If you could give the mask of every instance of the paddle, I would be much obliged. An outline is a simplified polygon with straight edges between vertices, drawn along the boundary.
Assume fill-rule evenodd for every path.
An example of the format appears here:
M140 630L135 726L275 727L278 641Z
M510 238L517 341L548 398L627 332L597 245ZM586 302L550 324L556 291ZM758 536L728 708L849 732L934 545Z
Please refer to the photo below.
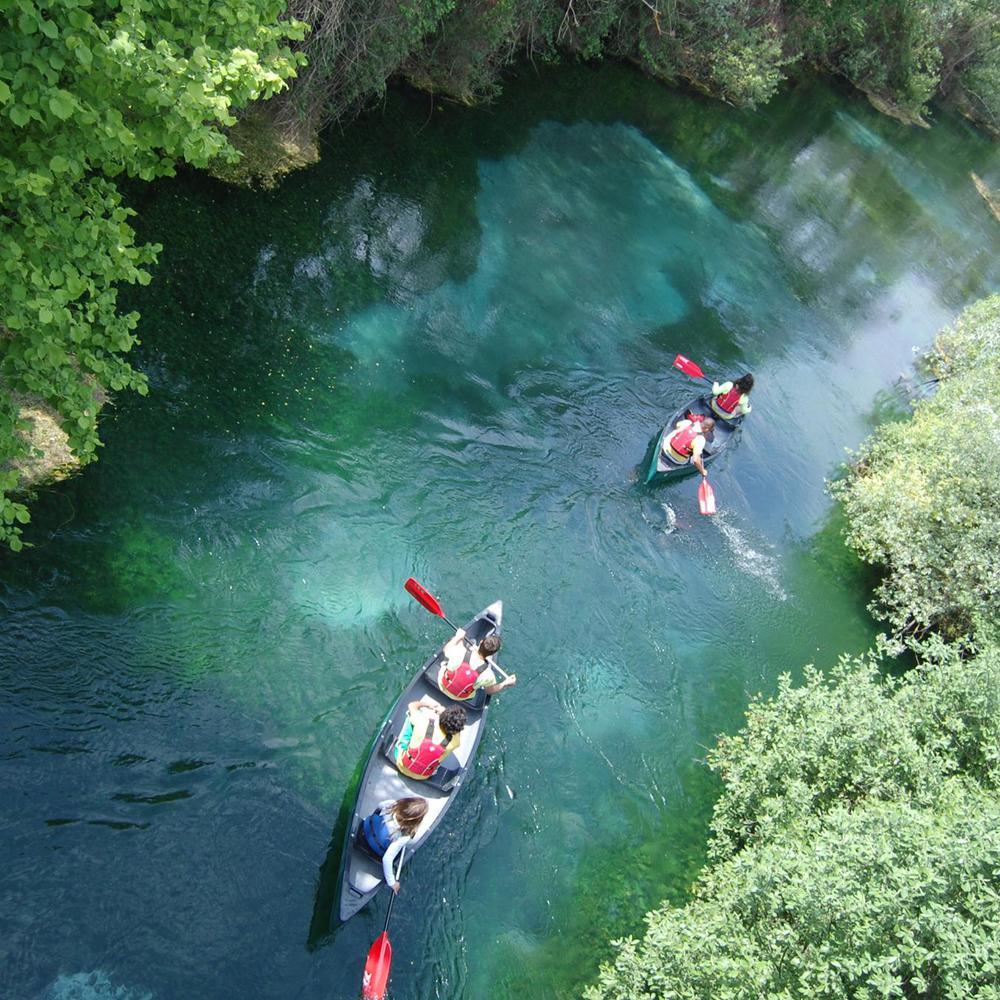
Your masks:
M673 363L674 367L680 370L691 377L705 381L711 384L711 380L706 377L700 367L695 363L683 355L678 354Z
M391 967L392 953L391 944L387 933L396 893L391 891L383 930L381 934L373 943L368 954L363 977L362 990L362 1000L383 1000L386 990ZM396 873L396 881L398 882L405 850L404 846L400 851Z
M699 512L703 515L712 515L716 513L716 505L714 491L706 477L702 477L698 492Z
M454 631L458 631L457 627L447 618L438 601L413 578L408 578L404 585L406 591L431 613L443 619ZM492 658L490 659L491 666L504 678L508 676Z

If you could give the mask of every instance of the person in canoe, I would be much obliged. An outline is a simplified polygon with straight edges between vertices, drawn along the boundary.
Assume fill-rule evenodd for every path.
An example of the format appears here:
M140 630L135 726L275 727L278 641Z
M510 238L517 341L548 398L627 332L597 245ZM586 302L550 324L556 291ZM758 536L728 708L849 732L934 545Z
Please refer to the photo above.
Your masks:
M498 682L489 658L499 652L501 645L500 636L495 634L488 635L474 648L467 642L465 630L460 628L455 635L444 647L444 657L438 676L438 684L442 691L454 700L463 701L473 698L480 689L485 689L487 694L493 695L516 684L516 675L512 674Z
M400 772L417 780L425 780L433 775L442 761L460 745L460 734L466 723L466 711L462 706L453 705L446 708L427 696L408 704L407 719L394 748L393 757Z
M748 399L749 394L754 384L754 376L748 372L736 380L721 383L713 382L710 405L714 413L724 420L731 421L739 419L751 412L751 406Z
M702 458L702 453L706 444L706 436L711 433L715 425L714 418L699 415L692 419L683 419L677 422L673 431L663 439L662 448L665 456L671 461L677 464L685 464L689 462L695 466L703 477L707 475Z
M385 881L392 889L394 893L398 893L400 885L394 874L394 860L401 850L412 841L427 812L427 801L418 795L395 800L389 799L381 801L373 813L364 819L357 829L356 839L360 847L369 851L381 859Z

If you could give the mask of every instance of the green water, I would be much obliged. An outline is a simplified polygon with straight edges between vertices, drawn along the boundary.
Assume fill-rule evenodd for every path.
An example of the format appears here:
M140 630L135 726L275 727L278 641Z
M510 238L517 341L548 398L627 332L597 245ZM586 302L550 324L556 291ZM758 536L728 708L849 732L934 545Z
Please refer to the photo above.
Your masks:
M346 789L382 716L443 629L401 590L416 575L459 620L499 597L505 601L504 662L520 682L497 701L475 770L439 834L412 860L393 920L395 998L570 996L592 978L612 936L641 931L641 912L665 898L681 903L702 861L715 783L700 762L718 733L736 729L751 694L774 689L778 675L866 648L876 630L865 609L865 575L842 551L824 481L897 401L892 385L938 328L976 297L1000 288L1000 231L969 182L970 169L1000 186L996 147L945 114L929 134L883 119L854 96L808 81L752 114L666 90L621 67L524 73L495 105L474 111L439 105L422 95L392 94L378 111L328 141L323 162L270 193L233 192L193 174L131 192L142 237L165 244L153 285L126 296L144 315L135 363L150 375L149 398L123 398L104 415L101 462L39 498L29 553L0 563L0 752L4 773L0 995L22 998L355 997L366 948L381 928L383 900L333 934L329 926L333 827ZM720 514L700 519L691 479L651 491L635 483L636 469L659 422L698 388L670 366L679 351L715 374L755 371L754 411L742 439L712 469Z

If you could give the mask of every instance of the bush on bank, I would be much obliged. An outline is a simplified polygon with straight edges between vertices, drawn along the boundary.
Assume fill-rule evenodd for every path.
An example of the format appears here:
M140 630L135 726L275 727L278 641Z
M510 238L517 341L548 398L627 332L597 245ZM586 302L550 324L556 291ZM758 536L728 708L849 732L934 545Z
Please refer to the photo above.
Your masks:
M647 913L644 940L617 942L617 955L586 993L588 1000L779 998L997 997L1000 986L1000 899L995 886L1000 864L1000 651L991 646L967 663L954 652L898 681L883 680L868 660L845 661L827 680L811 671L800 689L785 678L775 699L754 702L742 733L722 740L709 759L725 783L713 820L712 858L686 907Z
M993 296L970 307L939 337L927 358L928 367L940 380L936 394L917 404L911 421L882 425L862 448L851 476L833 489L843 502L848 524L848 543L867 561L880 567L885 574L875 593L873 611L887 618L897 639L916 645L933 630L951 641L996 641L1000 636L995 598L1000 591L1000 400L1000 296Z

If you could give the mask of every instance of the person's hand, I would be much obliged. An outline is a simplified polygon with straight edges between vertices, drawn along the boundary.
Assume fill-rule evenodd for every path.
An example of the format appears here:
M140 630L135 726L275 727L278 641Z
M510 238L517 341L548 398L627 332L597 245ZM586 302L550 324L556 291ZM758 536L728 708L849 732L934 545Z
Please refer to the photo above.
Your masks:
M398 894L400 889L400 885L399 881L395 881L391 887L394 894Z
M510 674L503 683L502 687L506 688L514 686L517 682L517 678L516 674Z

